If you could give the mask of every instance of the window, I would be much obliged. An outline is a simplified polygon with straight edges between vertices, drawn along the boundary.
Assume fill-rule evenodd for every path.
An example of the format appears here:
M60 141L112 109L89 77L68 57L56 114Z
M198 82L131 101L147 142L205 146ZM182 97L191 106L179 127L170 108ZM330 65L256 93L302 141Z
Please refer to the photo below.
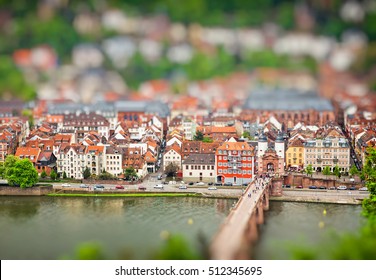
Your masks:
M210 176L212 176L212 173L210 173Z
M190 169L189 168L188 164L187 166L186 164L186 170Z
M214 170L214 166L215 165L211 166L211 170Z
M190 172L189 175L192 176L192 172Z
M222 173L222 169L218 169L218 173Z
M222 163L220 162L218 162L218 166L222 166Z
M204 164L202 169L205 170L205 166Z

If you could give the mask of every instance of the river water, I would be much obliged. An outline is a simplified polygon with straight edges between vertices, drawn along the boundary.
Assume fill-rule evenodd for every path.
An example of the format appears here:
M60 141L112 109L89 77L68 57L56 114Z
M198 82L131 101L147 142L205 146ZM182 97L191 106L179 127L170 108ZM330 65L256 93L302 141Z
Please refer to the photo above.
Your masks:
M198 236L204 236L207 242L211 239L229 212L234 200L224 199L166 197L156 198L54 197L0 197L0 259L49 259L74 258L78 245L90 241L99 244L108 259L128 258L133 259L150 259L155 251L163 244L161 232L184 235L192 247L199 248L201 243ZM266 223L261 228L261 237L256 247L255 259L284 259L289 258L283 243L299 241L303 244L315 244L327 237L327 233L334 230L343 231L357 231L361 225L360 212L362 207L349 205L319 204L270 202L270 211L266 212ZM325 223L324 229L317 226L321 222ZM322 213L324 207L328 214L324 217Z

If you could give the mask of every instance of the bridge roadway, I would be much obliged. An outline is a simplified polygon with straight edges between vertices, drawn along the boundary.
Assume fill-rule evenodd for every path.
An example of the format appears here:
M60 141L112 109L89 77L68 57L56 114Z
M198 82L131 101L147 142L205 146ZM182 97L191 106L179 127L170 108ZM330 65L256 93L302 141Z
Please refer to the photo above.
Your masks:
M254 210L256 210L256 205L264 192L269 190L260 186L258 191L256 188L256 184L254 180L248 187L228 216L213 239L210 248L211 258L221 260L233 260L241 247L248 224ZM247 196L251 192L251 197Z

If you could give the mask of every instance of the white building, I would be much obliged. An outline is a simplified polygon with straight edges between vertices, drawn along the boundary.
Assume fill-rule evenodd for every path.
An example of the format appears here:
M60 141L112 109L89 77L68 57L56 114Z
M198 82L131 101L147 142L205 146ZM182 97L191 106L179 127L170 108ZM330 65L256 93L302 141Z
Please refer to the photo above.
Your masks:
M171 164L171 163L177 165L181 170L181 150L179 146L175 145L168 147L167 148L165 153L163 156L163 163L164 169L163 167L164 171L168 165Z
M323 139L308 139L304 145L304 166L311 164L313 168L316 172L322 172L325 166L329 166L332 172L335 166L338 165L340 171L348 171L350 167L350 147L348 141L344 138L327 137Z
M117 148L112 146L109 146L105 147L105 156L104 154L105 159L103 163L103 164L105 171L115 176L117 176L123 173L123 168L122 164L123 160L123 151L121 148Z
M199 181L206 182L214 182L216 177L215 176L215 154L191 154L182 162L183 180L186 182L195 182Z

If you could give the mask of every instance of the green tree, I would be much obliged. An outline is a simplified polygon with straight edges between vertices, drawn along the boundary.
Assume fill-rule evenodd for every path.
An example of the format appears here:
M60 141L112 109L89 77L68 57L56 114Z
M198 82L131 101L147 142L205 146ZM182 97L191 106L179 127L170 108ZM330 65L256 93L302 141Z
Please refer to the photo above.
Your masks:
M207 143L212 143L213 141L213 139L209 137L205 136L202 141L202 142Z
M90 178L91 174L90 169L87 167L86 167L83 173L83 178L86 179Z
M4 178L5 174L5 171L4 162L0 162L0 177L3 178Z
M47 177L47 174L45 170L43 170L40 175L41 178L43 179Z
M178 165L177 165L173 163L169 163L165 168L164 173L169 177L175 177L177 173L177 172L179 169Z
M312 164L309 164L305 169L305 173L308 175L312 175L313 173L313 169Z
M329 166L325 166L322 171L323 175L327 176L330 175L331 175L331 171Z
M333 169L333 175L337 176L339 179L341 177L341 173L338 165L336 165Z
M50 176L51 180L56 180L57 178L57 172L56 174L55 170L52 169L50 173Z
M197 130L195 135L194 138L195 141L201 141L205 138L204 137L203 133L199 130Z
M63 173L63 179L67 179L67 175L65 171Z
M113 175L105 171L102 171L100 175L99 174L99 179L104 180L108 180L113 179Z
M162 248L161 248L154 254L153 259L160 260L196 260L202 258L199 253L195 251L189 244L185 238L180 235L175 235L171 236L168 236Z
M33 165L29 159L21 159L23 160L18 159L14 164L14 165L6 169L6 178L11 186L19 186L22 188L31 187L37 183L38 181L38 174Z
M244 131L242 135L243 138L251 139L251 136L249 131Z
M350 176L352 177L358 174L359 172L356 166L353 164L350 169L349 172Z
M124 172L124 177L125 175L126 180L136 180L138 177L137 172L133 166L130 166L126 168Z

